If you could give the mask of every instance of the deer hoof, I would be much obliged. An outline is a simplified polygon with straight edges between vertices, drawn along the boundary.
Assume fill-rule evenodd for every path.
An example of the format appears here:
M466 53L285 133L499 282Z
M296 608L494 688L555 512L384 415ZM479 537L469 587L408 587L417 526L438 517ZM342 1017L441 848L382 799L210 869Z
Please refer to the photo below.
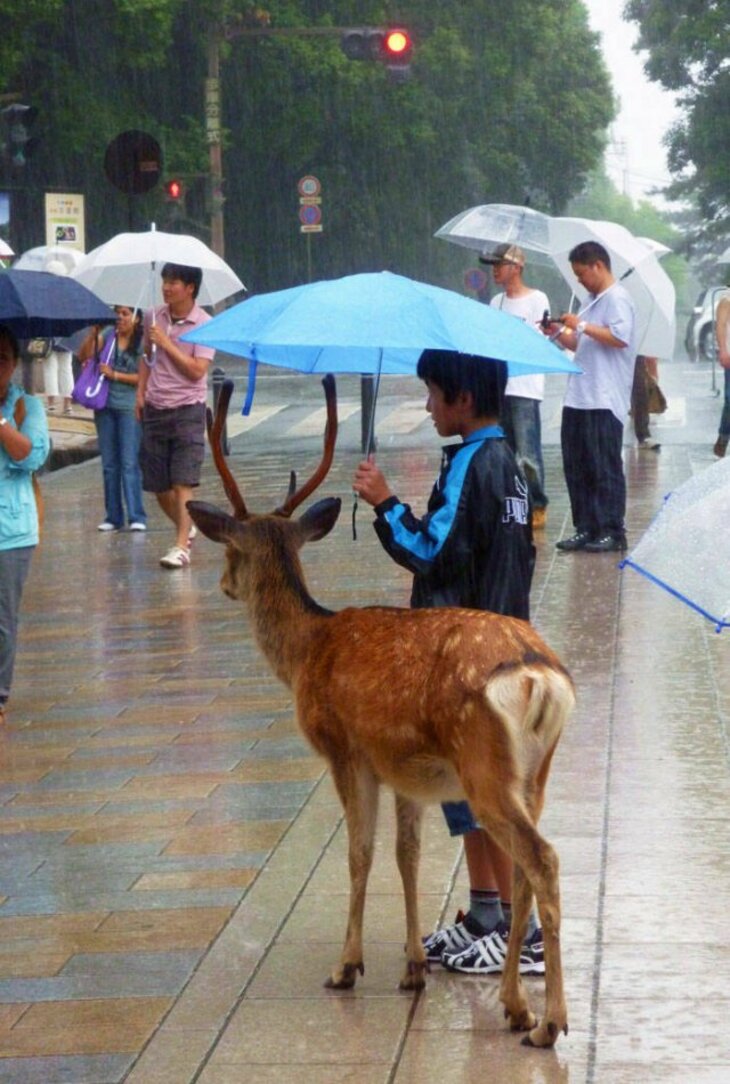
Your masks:
M528 1008L516 1011L505 1010L505 1015L509 1020L510 1031L527 1031L532 1032L537 1023L537 1018Z
M423 989L426 984L426 974L429 970L427 961L419 962L409 961L404 975L399 984L399 988L404 991L413 991Z
M547 1022L543 1021L526 1035L522 1041L523 1045L539 1048L551 1048L555 1043L561 1030L567 1035L568 1029L567 1022L563 1024L562 1028L553 1022Z
M364 966L362 962L355 964L345 964L336 972L331 975L324 983L325 988L332 989L350 989L354 987L356 982L357 972L364 976Z

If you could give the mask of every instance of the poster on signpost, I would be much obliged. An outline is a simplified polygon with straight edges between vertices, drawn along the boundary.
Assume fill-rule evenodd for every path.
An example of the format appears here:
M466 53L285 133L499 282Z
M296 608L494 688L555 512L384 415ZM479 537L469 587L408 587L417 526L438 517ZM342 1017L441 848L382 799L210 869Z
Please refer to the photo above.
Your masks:
M47 245L72 248L85 253L85 210L83 194L60 193L45 193L45 225Z

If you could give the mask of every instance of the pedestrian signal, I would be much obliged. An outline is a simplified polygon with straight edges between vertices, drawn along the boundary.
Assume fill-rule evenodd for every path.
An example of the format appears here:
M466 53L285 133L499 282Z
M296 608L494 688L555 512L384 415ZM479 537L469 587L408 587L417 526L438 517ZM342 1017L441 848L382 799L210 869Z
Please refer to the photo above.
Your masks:
M182 199L183 193L183 183L178 179L171 179L166 182L164 187L167 199L172 202L178 202Z

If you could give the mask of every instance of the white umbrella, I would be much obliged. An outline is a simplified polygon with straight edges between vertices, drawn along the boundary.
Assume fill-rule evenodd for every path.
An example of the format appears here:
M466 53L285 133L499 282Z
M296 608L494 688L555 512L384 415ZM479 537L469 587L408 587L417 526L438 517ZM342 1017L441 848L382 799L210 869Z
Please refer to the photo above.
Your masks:
M635 548L621 564L632 568L713 622L718 630L730 626L730 535L727 529L728 520L727 499L730 486L730 458L726 458L694 475L668 496L659 512Z
M166 262L200 268L203 273L202 282L197 301L200 305L211 306L246 288L228 264L201 241L192 236L166 233L153 229L147 232L118 234L88 254L73 272L73 277L110 304L119 304L136 308L158 304L162 301L160 271Z
M83 253L77 249L55 245L51 246L44 245L28 249L18 257L13 266L14 270L48 271L49 265L55 263L62 264L66 273L71 273L84 257ZM52 266L50 270L55 271Z
M0 259L6 259L10 258L15 254L9 245L4 239L0 238Z
M637 353L660 357L673 356L675 333L675 293L673 284L647 245L617 223L575 218L549 216L525 207L500 204L490 204L468 209L453 218L437 231L435 236L471 249L483 250L504 243L516 244L533 254L537 262L554 264L583 306L589 297L573 275L568 255L573 247L583 241L597 241L607 249L611 257L612 270L631 295L637 312Z
M659 260L662 256L669 254L672 250L670 247L652 238L641 236L637 238L637 239L647 246Z

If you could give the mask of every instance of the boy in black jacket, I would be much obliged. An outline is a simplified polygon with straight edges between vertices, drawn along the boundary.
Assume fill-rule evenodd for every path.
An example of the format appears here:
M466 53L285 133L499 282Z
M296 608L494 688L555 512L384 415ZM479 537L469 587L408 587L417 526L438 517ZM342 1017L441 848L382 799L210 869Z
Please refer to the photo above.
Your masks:
M371 458L359 464L353 487L376 511L375 529L384 548L397 562L414 573L411 603L413 607L463 606L529 620L529 593L534 561L527 486L498 421L508 373L505 363L429 349L420 358L417 372L428 388L427 408L441 437L461 436L462 443L445 446L440 474L429 499L427 515L420 519L390 491L387 481ZM460 912L454 925L437 931L424 939L428 960L471 974L498 973L503 969L509 929L511 890L511 861L474 820L467 802L445 803L443 809L451 835L463 835L470 882L470 910L465 916ZM541 933L532 917L519 966L522 974L544 974Z

